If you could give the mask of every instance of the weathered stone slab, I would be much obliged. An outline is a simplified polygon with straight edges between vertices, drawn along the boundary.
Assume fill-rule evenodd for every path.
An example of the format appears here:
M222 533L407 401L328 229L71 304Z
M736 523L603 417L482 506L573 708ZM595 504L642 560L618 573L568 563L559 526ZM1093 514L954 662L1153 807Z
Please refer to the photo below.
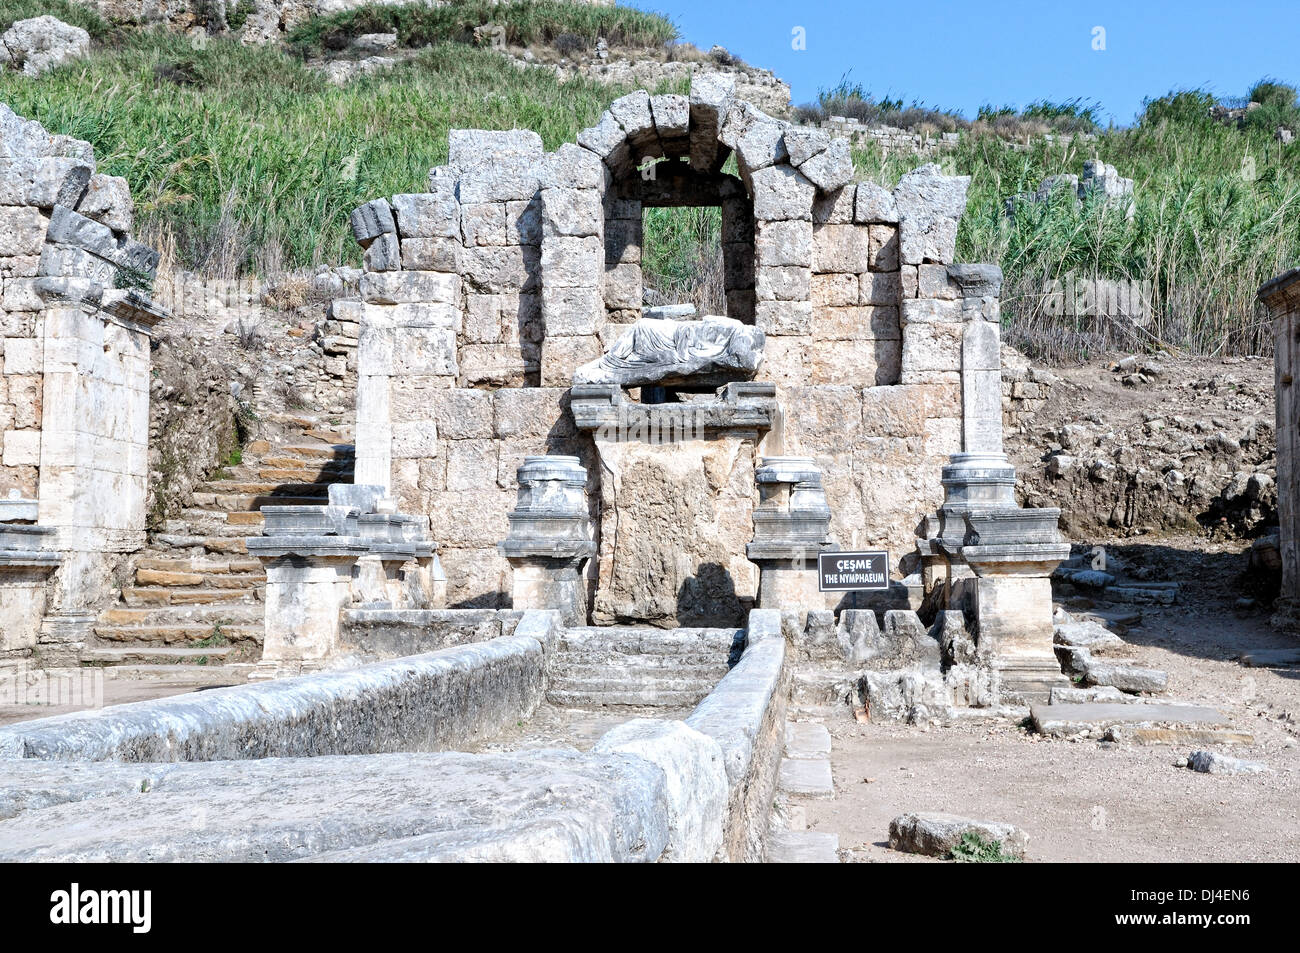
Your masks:
M838 863L839 838L837 834L809 831L782 831L771 835L766 858L768 863Z
M811 722L787 722L785 726L785 743L786 757L794 759L819 759L827 757L831 751L831 737L825 725Z
M668 838L661 861L699 863L712 861L722 848L729 790L722 751L717 742L682 722L635 719L612 729L593 747L593 754L620 754L631 755L657 765L664 771Z
M1122 729L1126 734L1138 728L1153 728L1168 729L1170 741L1183 731L1195 732L1204 729L1225 729L1229 727L1228 719L1220 712L1209 707L1172 704L1142 704L1089 703L1083 704L1035 705L1031 707L1031 716L1036 730L1043 735L1064 736L1087 731L1098 733L1114 728Z
M780 764L778 786L781 791L790 795L815 798L832 798L834 794L833 779L829 759L800 759L784 758Z
M1165 671L1106 663L1093 660L1088 665L1084 674L1085 684L1099 686L1111 686L1127 692L1161 692L1166 689L1168 677Z
M18 764L6 769L0 803L23 802L25 811L0 823L0 856L7 860L84 861L211 861L280 862L296 860L553 861L651 861L659 859L670 841L664 770L650 761L622 753L596 757L569 751L529 751L500 756L457 753L381 755L141 766ZM29 792L34 788L52 789L61 803L43 803ZM88 813L103 820L93 826L84 823Z

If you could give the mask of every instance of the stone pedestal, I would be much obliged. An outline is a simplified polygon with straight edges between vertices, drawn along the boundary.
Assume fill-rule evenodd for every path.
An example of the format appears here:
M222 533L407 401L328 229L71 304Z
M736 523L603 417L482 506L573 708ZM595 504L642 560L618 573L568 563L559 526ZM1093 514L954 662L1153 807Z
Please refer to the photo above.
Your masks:
M1052 686L1068 687L1053 647L1051 573L1069 554L1069 543L980 544L962 547L962 555L976 576L970 595L970 615L974 617L979 650L999 674L1003 699L1017 704L1048 703Z
M1015 504L1015 470L1000 451L954 454L942 473L946 500L927 524L933 534L923 545L943 560L943 578L934 582L944 587L937 600L940 608L963 611L975 634L979 656L999 673L1003 700L1019 704L1049 701L1051 687L1068 685L1054 651L1050 574L1069 554L1069 545L1060 540L1058 526L1060 511L1054 508L1026 509Z
M445 581L437 564L435 543L426 538L427 518L397 514L376 495L359 492L368 488L331 487L330 500L340 500L339 505L262 507L264 535L248 540L248 553L261 561L267 572L265 630L262 661L250 676L255 679L291 675L323 666L338 651L342 610L356 604L387 608L429 608L445 592ZM390 512L362 512L362 508L385 509Z
M927 517L924 526L925 538L918 541L926 592L938 591L931 601L942 609L961 609L967 601L966 590L973 573L960 554L962 545L976 540L968 535L967 518L973 511L1014 510L1017 506L1014 492L1016 472L1003 452L987 451L953 454L942 471L941 483L944 488L945 498L937 513Z
M517 471L518 492L516 508L509 515L509 536L497 548L512 566L512 605L514 609L557 609L569 624L586 624L587 614L585 563L596 552L586 498L587 473L577 457L560 455L528 455Z
M248 552L263 563L267 577L265 604L265 630L262 659L251 677L266 678L295 674L318 666L337 651L341 626L340 612L351 604L353 578L358 560L367 553L366 542L359 537L317 536L276 536L249 539Z
M774 385L761 382L732 382L710 395L696 395L678 402L647 404L634 401L616 385L576 384L571 391L571 410L577 429L591 433L599 458L601 502L597 582L590 613L594 624L641 623L664 627L691 626L740 626L757 597L758 575L743 550L752 537L753 477L759 443L772 428L778 413Z
M820 470L811 458L788 456L764 457L754 474L761 499L753 514L754 539L747 547L748 558L760 567L758 607L765 609L794 610L822 609L826 600L818 588L817 555L833 547L829 538L830 510L823 490Z
M43 547L51 541L52 533L48 528L0 521L0 659L23 658L30 657L38 642L47 605L47 593L50 576L62 561L58 554ZM8 505L0 514L16 517L31 515L34 519L34 501L4 500ZM22 503L31 503L30 507L23 508Z

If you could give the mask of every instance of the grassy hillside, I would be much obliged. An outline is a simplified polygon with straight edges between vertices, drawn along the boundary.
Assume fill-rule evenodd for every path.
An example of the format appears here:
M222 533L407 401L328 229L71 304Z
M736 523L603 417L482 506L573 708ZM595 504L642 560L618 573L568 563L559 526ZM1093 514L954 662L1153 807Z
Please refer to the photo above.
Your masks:
M234 40L213 38L199 50L182 37L117 30L69 0L0 0L0 25L47 10L87 28L98 40L92 57L36 80L0 73L0 99L50 128L92 141L105 171L126 176L137 200L141 234L185 264L221 276L359 260L346 223L352 207L375 196L422 189L429 166L444 161L449 127L535 128L550 149L570 140L626 89L578 80L561 83L545 68L517 70L472 44L472 26L489 21L503 24L511 43L543 44L552 52L593 46L596 39L671 55L676 32L669 20L639 11L548 3L462 4L444 8L368 8L310 21L293 32L284 48L244 47ZM1097 130L1094 106L1085 101L986 111L971 121L949 111L871 98L859 87L842 84L799 115L848 114L900 125L964 131L960 146L941 160L948 171L972 176L969 208L959 236L959 260L1000 262L1006 274L1004 313L1009 338L1039 356L1078 358L1100 348L1179 348L1202 353L1267 352L1267 329L1253 297L1261 282L1300 261L1300 144L1282 146L1272 135L1279 124L1300 131L1295 90L1266 80L1248 94L1263 105L1246 114L1241 129L1209 119L1213 96L1188 90L1152 101L1134 128ZM646 222L646 278L668 296L714 302L718 260L716 212L651 211ZM1047 282L1069 275L1150 281L1156 314L1144 329L1045 313ZM1137 181L1134 219L1096 205L1056 201L1007 217L1004 198L1034 189L1047 174L1080 173L1083 160L1096 155ZM395 32L415 59L341 88L329 86L303 59L334 52L364 32ZM868 147L854 151L860 177L891 184L921 160ZM1013 149L1007 139L1046 131L1097 131L1097 141Z
M968 210L959 231L958 260L999 262L1005 271L1004 318L1013 341L1039 355L1078 359L1099 348L1177 348L1199 353L1270 353L1269 330L1254 295L1261 283L1300 262L1300 144L1283 145L1273 137L1278 124L1300 132L1295 89L1264 82L1247 97L1274 96L1273 103L1252 113L1241 129L1210 119L1214 98L1200 91L1181 91L1151 101L1134 127L1101 130L1094 142L1074 142L1065 147L1038 141L1025 151L1012 149L989 131L973 130L942 163L948 171L972 176ZM1154 315L1148 327L1136 329L1087 318L1076 320L1045 314L1047 282L1069 275L1150 281ZM1131 222L1113 208L1062 201L1029 207L1011 219L1004 212L1004 198L1035 189L1046 175L1081 172L1084 159L1099 157L1135 182L1135 214ZM916 164L916 159L867 148L854 152L860 176L891 184Z
M360 256L347 228L348 212L373 196L422 190L430 167L446 160L446 132L451 127L534 128L552 150L595 121L611 99L630 90L579 80L561 83L545 69L512 70L496 54L447 40L420 50L413 60L339 88L330 85L290 53L273 47L245 47L233 39L211 38L200 50L184 38L160 32L113 34L88 60L50 73L35 82L14 73L0 73L0 100L51 129L91 141L104 171L129 179L144 237L174 251L179 261L214 275L270 271L322 262L358 261ZM0 0L0 21L29 13L27 0Z

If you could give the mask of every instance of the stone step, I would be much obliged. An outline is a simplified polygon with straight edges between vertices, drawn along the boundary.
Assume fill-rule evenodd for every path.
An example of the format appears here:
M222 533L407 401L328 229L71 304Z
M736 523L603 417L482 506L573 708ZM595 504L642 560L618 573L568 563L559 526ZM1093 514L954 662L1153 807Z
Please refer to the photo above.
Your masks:
M218 664L148 664L112 665L102 667L105 680L134 681L177 682L189 687L213 687L246 684L252 665L247 663L237 663L232 665Z
M830 761L825 757L812 759L783 758L780 763L778 777L778 790L791 796L824 799L834 798L834 791Z
M563 707L588 709L600 707L630 706L653 707L689 708L698 704L708 689L696 691L591 691L567 688L551 688L547 693L548 702Z
M180 517L192 534L222 536L247 535L259 535L264 521L262 514L257 511L228 511L188 508L181 510Z
M326 484L338 482L352 482L354 468L351 463L343 464L323 463L318 466L264 466L257 468L255 472L256 478L277 483Z
M254 583L245 587L213 589L170 589L163 587L129 587L122 590L123 600L128 607L171 606L202 604L231 604L260 602L264 592L264 586Z
M220 576L237 577L246 574L265 575L261 562L254 558L220 560L203 557L170 555L148 551L136 560L137 581L141 579L141 570L195 574L204 579Z
M212 500L201 504L202 508L224 512L258 512L264 506L313 505L325 505L328 501L328 485L316 488L320 491L310 495L266 495L217 493L203 494Z
M154 534L150 540L151 545L168 547L174 550L186 550L195 555L203 553L233 556L247 556L246 535L219 536L211 535Z
M743 643L744 630L725 628L694 628L660 629L649 627L617 627L578 627L567 629L559 643L560 653L575 652L587 654L614 653L621 655L684 655L717 653L725 658Z
M828 730L824 724L809 722L789 722L785 724L785 749L787 758L800 759L819 759L828 757L831 751L832 741Z
M81 654L82 666L156 665L181 666L188 667L222 661L236 652L234 646L194 647L112 647L97 646L85 648Z
M719 680L730 671L726 659L715 656L663 656L659 655L621 656L619 661L612 662L606 658L592 658L578 653L556 653L547 669L552 678L564 677L583 678L605 677L611 679L626 677L652 678L680 677Z
M244 624L261 624L265 614L262 604L209 605L197 604L191 605L152 607L113 607L101 614L99 623L108 626L194 624L207 624L210 628L213 623Z
M310 428L300 431L302 436L319 440L327 444L337 444L351 442L355 437L355 428L350 426L331 429L327 428Z
M265 628L260 624L255 625L243 623L218 626L211 622L194 621L190 623L179 622L175 624L125 625L97 624L93 630L99 642L112 644L191 645L205 641L219 635L232 644L249 643L262 644Z
M350 465L355 458L355 448L353 444L341 443L334 444L320 443L318 444L289 444L277 446L261 457L263 464L271 466L298 466L300 461L347 461ZM281 463L275 461L286 461Z
M323 500L327 498L328 490L328 483L315 483L269 482L264 479L253 480L215 480L198 484L194 491L198 493L211 493L219 496L237 495L251 497L274 497L278 506L281 499L286 497L305 498L312 500ZM351 482L350 478L346 480L335 480L329 482Z

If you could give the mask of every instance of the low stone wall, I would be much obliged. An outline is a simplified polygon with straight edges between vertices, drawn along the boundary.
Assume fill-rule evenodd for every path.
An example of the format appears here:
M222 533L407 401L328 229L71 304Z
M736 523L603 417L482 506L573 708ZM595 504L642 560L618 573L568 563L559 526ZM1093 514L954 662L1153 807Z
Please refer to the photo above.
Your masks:
M738 664L685 721L633 719L607 732L591 751L531 750L508 753L428 752L485 738L530 713L543 695L543 653L562 630L556 612L528 612L518 619L512 636L339 673L328 673L24 723L0 732L0 759L10 758L0 776L0 860L125 861L444 861L689 862L760 860L779 758L787 688L779 613L757 611L755 638ZM89 812L104 820L91 829L83 821Z
M724 849L726 860L755 862L762 860L767 822L773 799L781 754L789 681L779 612L775 610L752 610L749 619L749 645L740 661L686 720L686 724L716 741L722 750L728 785Z
M472 609L433 609L411 610L387 609L352 609L343 611L339 651L371 660L391 659L432 652L473 643L479 643L514 634L524 612L513 610Z
M386 752L447 750L493 735L506 726L530 715L544 695L543 647L535 638L507 636L490 641L353 669L216 690L19 723L0 732L0 757L51 760L155 762L236 760Z

